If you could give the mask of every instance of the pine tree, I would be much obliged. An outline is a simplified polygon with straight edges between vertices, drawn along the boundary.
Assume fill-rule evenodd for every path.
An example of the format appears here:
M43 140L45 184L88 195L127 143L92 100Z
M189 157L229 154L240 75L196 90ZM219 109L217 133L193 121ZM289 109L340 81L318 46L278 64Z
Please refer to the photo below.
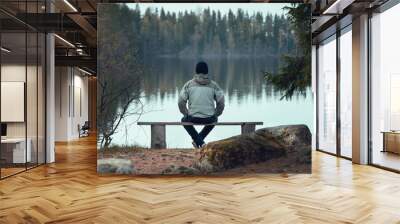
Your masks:
M134 38L138 49L143 58L150 59L159 56L177 56L194 57L211 55L216 56L233 56L238 57L246 55L279 57L284 53L291 53L296 46L294 35L291 31L290 22L287 17L268 13L266 16L259 12L251 14L241 9L234 12L230 9L227 14L223 14L218 10L213 10L209 8L204 9L198 13L186 10L176 13L168 12L163 8L152 10L148 7L142 16L138 4L130 13L128 7L121 7L122 12L133 24L126 27L123 29L133 29L135 33L139 34L138 38Z

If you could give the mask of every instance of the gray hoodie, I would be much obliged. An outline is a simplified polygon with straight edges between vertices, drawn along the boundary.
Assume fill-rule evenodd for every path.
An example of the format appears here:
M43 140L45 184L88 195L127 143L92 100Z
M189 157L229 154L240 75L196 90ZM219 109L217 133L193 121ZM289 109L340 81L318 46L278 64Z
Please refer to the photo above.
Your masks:
M214 116L220 116L224 109L224 97L223 92L216 82L210 80L208 74L195 74L194 77L185 84L180 92L178 103L179 109L182 114L187 115L194 117L203 118ZM188 108L185 106L188 102Z

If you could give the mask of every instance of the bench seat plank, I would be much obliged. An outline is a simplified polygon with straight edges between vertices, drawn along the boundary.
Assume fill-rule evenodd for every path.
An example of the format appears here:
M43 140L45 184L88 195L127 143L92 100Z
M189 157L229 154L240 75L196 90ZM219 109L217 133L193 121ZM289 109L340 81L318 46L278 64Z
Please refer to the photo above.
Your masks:
M169 125L180 125L178 126L191 125L232 125L241 126L241 133L244 134L250 133L255 131L256 129L256 125L263 125L263 122L221 122L206 124L196 124L189 122L137 122L138 125L150 125L151 127L151 148L158 149L166 148L166 126Z
M137 122L138 125L205 125L203 124L196 124L189 122ZM263 122L219 122L215 123L211 123L210 125L248 125L263 125Z

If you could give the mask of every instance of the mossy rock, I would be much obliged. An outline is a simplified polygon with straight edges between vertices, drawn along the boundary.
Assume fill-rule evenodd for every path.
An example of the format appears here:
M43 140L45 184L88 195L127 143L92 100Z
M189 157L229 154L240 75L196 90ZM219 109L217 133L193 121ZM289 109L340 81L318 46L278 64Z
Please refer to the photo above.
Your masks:
M170 166L161 172L161 174L168 175L173 175L177 174L184 175L195 175L200 173L199 170L196 169L191 167L182 166L176 167L173 165Z
M279 142L287 147L309 146L311 147L312 136L310 131L308 127L305 125L284 125L280 126L265 128L257 130L256 132L260 134L266 133L270 134L275 137L276 137Z
M263 162L273 159L292 156L299 163L311 163L311 134L306 125L288 125L286 126L282 126L260 129L252 133L243 134L207 144L201 151L201 156L199 164L209 164L206 171L211 172L216 172L241 166ZM300 154L302 158L297 158Z
M264 134L252 133L232 137L227 139L207 144L201 152L201 159L207 159L214 169L219 170L228 169L244 165L256 163L265 161L269 159L285 156L285 147L278 142L276 138L269 134Z
M133 174L134 172L134 167L131 160L125 159L109 158L105 158L107 159L98 159L97 162L97 172L101 174L112 174L110 173L119 174Z

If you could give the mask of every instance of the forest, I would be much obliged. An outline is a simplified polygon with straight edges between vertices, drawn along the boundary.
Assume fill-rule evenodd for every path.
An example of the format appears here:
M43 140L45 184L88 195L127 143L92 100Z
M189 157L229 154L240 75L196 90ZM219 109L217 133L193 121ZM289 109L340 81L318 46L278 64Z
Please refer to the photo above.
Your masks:
M125 24L124 28L124 32L137 34L133 40L140 56L145 59L151 59L155 57L219 57L223 56L234 57L250 56L254 57L263 56L278 56L295 51L296 46L294 33L291 28L290 22L285 15L274 14L257 12L250 14L246 11L239 9L234 12L230 10L228 13L222 13L218 10L213 10L208 8L195 12L186 10L178 13L166 11L162 8L147 8L143 12L138 3L134 8L130 8L126 5L119 5L113 10L108 10L114 18L122 18ZM112 23L121 23L120 19L113 19ZM117 27L122 24L115 24Z

